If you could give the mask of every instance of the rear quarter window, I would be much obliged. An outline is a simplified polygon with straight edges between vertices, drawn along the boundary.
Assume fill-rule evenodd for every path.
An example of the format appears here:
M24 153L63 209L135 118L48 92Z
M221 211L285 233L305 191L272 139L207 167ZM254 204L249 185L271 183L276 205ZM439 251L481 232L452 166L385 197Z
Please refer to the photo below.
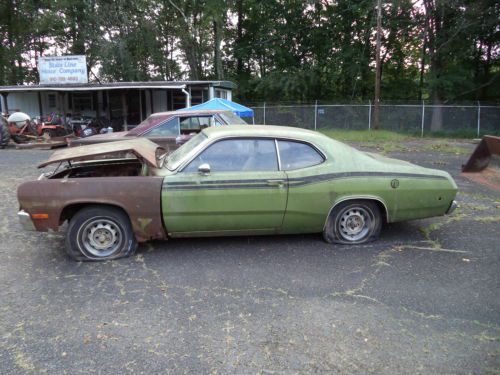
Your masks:
M144 133L143 135L147 137L169 137L178 136L180 133L180 127L179 118L175 117L167 121Z
M323 163L325 159L312 145L305 143L293 141L278 140L278 145L281 164L281 168L285 171L306 168Z

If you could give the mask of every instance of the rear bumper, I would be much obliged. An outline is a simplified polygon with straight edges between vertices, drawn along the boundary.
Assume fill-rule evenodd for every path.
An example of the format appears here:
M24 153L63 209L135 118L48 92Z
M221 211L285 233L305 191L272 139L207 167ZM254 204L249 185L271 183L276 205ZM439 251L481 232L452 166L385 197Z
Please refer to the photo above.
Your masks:
M36 229L31 218L29 213L25 212L24 210L20 210L18 213L18 219L24 230L29 231L36 231Z
M450 206L446 212L447 215L451 214L458 206L456 201L454 199L451 204L450 205Z

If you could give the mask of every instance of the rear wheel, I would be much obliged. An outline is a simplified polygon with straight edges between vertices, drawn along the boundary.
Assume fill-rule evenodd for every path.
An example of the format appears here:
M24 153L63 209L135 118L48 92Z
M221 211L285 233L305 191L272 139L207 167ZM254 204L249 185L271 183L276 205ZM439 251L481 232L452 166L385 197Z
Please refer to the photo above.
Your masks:
M10 133L6 122L1 116L0 119L0 149L1 149L5 148L8 144L10 140Z
M134 253L137 247L137 242L133 233L131 224L127 215L119 209L110 207L89 206L77 212L74 217L70 220L66 237L66 252L73 259L79 261L94 261L114 259L130 256Z
M382 216L379 208L377 204L371 201L355 200L343 202L334 207L327 221L323 234L325 240L330 243L351 244L360 244L373 241L377 239L380 233L382 224Z

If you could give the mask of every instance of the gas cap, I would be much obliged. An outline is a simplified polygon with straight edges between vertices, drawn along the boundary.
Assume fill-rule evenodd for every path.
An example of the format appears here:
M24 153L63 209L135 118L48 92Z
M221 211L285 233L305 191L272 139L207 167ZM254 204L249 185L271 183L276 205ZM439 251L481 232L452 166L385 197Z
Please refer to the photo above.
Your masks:
M399 180L397 179L393 179L390 184L391 184L391 187L395 189L399 187Z

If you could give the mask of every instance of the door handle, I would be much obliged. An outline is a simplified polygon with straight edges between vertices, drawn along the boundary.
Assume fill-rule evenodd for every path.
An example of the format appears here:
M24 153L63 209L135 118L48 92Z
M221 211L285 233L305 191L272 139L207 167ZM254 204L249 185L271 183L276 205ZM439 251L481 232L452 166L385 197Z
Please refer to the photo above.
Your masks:
M285 182L285 180L278 179L276 180L267 180L267 184L270 186L275 186L280 188L284 186Z

